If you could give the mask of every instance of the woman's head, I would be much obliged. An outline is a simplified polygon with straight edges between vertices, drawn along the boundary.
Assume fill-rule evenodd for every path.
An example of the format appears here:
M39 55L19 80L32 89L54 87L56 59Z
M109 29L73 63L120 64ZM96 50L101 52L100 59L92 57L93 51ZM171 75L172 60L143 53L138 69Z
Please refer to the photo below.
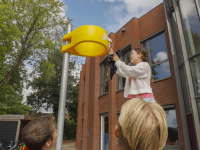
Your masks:
M143 48L136 48L132 50L130 58L131 58L131 61L132 65L136 65L140 62L146 62L146 50Z
M55 118L52 116L48 116L46 117L42 117L35 119L30 122L23 128L22 135L22 139L25 144L28 148L30 150L41 150L45 147L47 147L47 148L55 145L57 137L57 133L56 129Z
M125 146L126 148L124 149L139 150L161 150L164 146L166 143L168 132L167 127L166 116L164 111L162 107L156 103L152 102L146 102L143 100L139 98L135 98L126 102L122 107L118 123L119 137L119 146L120 150L123 150ZM131 147L129 148L126 147Z

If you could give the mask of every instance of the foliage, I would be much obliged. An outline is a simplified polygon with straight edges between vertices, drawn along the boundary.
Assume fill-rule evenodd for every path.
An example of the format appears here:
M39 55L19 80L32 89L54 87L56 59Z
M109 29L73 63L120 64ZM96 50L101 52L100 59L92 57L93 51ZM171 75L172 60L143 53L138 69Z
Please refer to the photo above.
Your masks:
M63 59L59 49L55 47L55 51L49 53L46 60L41 61L40 66L34 70L32 74L33 80L27 85L32 87L33 92L27 96L27 103L32 106L34 110L40 110L41 108L46 109L46 110L52 106L55 117L57 117L58 110L59 104L61 77L62 71L62 61ZM78 78L74 73L76 70L76 61L74 60L73 62L69 62L68 77L67 99L67 107L70 108L69 113L74 107L76 112L77 108L77 107L72 105L77 101L78 97ZM75 116L74 112L72 116Z
M66 140L76 139L76 122L66 119L65 118L64 125L64 130L63 139Z
M54 47L55 50L50 52L49 53L46 60L42 60L39 67L34 70L32 74L33 80L27 85L32 87L33 92L28 95L27 99L27 103L32 106L34 110L48 109L48 108L52 107L54 114L54 115L57 119L58 115L59 99L60 88L62 69L62 60L63 60L61 52L60 54L60 49ZM64 139L71 139L75 138L76 132L77 107L78 105L77 101L78 99L78 88L79 90L78 78L76 74L77 69L76 66L77 59L74 58L74 59L69 62L68 76L67 93L66 97L67 99L66 106L66 110L68 111L70 118L70 120L65 120L65 130L68 131L64 133Z
M59 48L61 45L60 43L56 43L63 33L66 33L66 27L68 22L65 16L60 14L64 11L64 4L58 0L0 0L0 110L1 114L27 114L31 108L22 104L23 97L22 96L22 90L24 87L24 83L28 81L27 63L31 67L43 69L50 69L47 71L51 74L43 74L43 78L45 75L45 80L48 81L55 73L53 69L55 65L53 65L47 61L45 61L49 52L54 50L53 49L56 44Z
M28 114L31 109L32 108L26 105L22 104L22 100L23 98L22 94L20 94L16 93L15 89L11 85L7 85L3 87L1 85L0 87L0 99L1 97L0 106L0 113L1 115L8 114L19 114L28 115Z
M37 62L45 58L47 53L53 49L51 49L52 41L61 33L66 32L67 21L64 16L59 15L63 12L64 7L63 3L57 0L5 0L0 1L0 9L1 15L0 20L0 31L1 39L0 37L1 49L0 53L1 59L0 63L1 65L0 84L5 85L9 83L12 77L23 64L28 63L31 65L33 64L37 67Z

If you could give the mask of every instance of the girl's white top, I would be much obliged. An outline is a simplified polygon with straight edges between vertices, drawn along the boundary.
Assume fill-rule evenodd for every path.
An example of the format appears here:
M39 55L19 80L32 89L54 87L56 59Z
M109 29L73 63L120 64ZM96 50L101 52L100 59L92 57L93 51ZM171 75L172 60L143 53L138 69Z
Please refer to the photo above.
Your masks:
M123 62L119 60L120 61L115 62L115 67L116 65L117 69L116 73L121 76L126 78L126 82L124 92L124 97L128 98L128 94L136 95L144 93L152 93L152 89L150 85L151 75L151 70L149 64L146 62L141 62L134 66L131 66L127 65ZM129 84L129 76L131 79L131 84Z

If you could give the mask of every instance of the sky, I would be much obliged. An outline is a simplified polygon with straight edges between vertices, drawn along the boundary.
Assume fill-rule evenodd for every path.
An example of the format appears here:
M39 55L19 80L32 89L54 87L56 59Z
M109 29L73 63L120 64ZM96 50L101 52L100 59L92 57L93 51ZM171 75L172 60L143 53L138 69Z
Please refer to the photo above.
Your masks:
M73 19L72 23L73 25L73 30L80 26L85 25L96 25L101 27L105 29L108 33L112 32L116 32L124 25L130 20L134 17L138 18L145 14L158 5L164 1L162 0L63 0L64 3L66 7L65 14L67 18Z

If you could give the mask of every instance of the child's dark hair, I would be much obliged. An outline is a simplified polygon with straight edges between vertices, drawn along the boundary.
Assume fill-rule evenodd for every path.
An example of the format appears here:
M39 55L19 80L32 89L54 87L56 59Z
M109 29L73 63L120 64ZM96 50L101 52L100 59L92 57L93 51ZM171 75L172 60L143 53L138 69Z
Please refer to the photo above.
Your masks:
M141 57L143 62L146 62L147 60L147 55L146 57L147 54L145 49L143 48L135 48L131 50L134 50L138 53L136 54L140 54L141 52L142 56Z
M35 119L30 122L23 128L22 133L22 139L26 146L29 150L41 150L42 148L48 140L53 140L53 133L56 125L55 122L55 118L52 116L45 116L47 117L42 117Z

